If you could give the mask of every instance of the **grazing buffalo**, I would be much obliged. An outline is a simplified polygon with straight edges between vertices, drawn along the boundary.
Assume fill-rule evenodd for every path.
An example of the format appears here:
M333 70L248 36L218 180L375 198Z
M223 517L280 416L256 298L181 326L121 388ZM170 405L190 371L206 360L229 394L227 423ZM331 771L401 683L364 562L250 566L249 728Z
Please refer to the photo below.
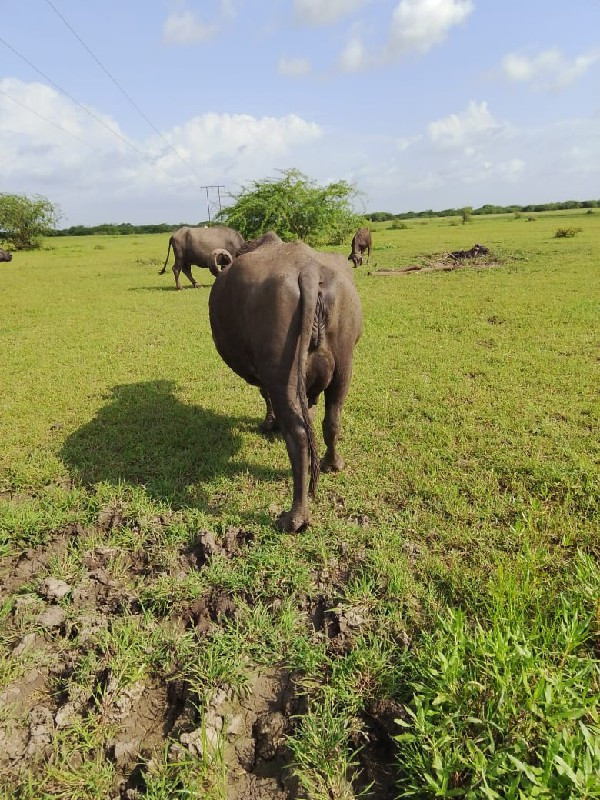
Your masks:
M354 267L362 266L363 260L363 255L366 250L367 254L367 265L369 260L372 245L371 234L368 228L364 227L360 227L356 232L352 240L352 248L351 253L348 258L348 260L353 262Z
M0 262L10 262L12 259L12 253L6 250L2 249L0 249Z
M362 331L362 310L351 272L343 256L315 251L302 242L284 243L271 232L254 243L249 243L236 258L222 249L214 253L215 268L222 267L210 292L209 313L213 337L218 352L229 367L250 384L258 386L267 404L266 427L276 422L285 440L293 474L293 500L291 510L281 515L277 524L282 530L294 532L311 524L307 495L315 495L319 471L338 471L345 465L337 449L341 410L350 385L353 351ZM309 409L315 406L322 391L326 395L323 429L326 451L320 466ZM310 482L307 493L307 477L310 470Z
M237 254L244 242L243 237L236 231L230 228L221 226L205 228L182 227L170 236L167 256L164 266L159 273L164 275L172 246L175 257L175 261L172 268L175 278L176 289L180 291L179 273L183 272L196 289L197 285L191 271L191 266L195 265L209 269L216 276L218 272L214 265L211 253L217 248L224 248L234 256Z

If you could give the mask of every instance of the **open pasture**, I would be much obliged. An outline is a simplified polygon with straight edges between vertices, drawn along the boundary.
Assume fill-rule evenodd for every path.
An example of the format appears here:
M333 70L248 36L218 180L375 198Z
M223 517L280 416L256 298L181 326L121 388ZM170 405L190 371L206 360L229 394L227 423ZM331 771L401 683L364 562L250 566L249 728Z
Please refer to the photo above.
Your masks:
M220 361L211 338L207 309L211 273L193 268L201 289L175 292L171 272L159 277L169 241L166 235L52 238L40 252L18 253L0 271L0 793L9 800L128 798L351 798L355 797L600 798L599 556L600 212L527 215L407 221L403 230L376 223L370 264L354 271L366 323L354 357L354 378L341 420L345 472L321 476L312 529L292 535L278 533L272 523L290 498L291 476L284 442L258 435L263 400ZM470 247L477 241L493 250L497 267L381 277L367 273L416 263L427 254ZM554 238L557 227L582 227L574 238Z

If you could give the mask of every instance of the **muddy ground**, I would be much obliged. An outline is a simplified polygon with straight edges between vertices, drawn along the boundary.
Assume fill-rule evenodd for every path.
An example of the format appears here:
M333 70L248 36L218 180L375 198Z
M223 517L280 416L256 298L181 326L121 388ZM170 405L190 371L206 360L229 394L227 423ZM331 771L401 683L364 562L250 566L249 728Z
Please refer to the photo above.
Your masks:
M8 644L7 675L15 668L0 694L0 784L29 772L45 772L59 757L61 736L92 717L111 728L103 757L113 765L115 777L111 798L132 800L144 796L144 776L154 758L168 750L168 758L176 760L182 755L201 758L206 749L225 746L228 799L289 800L303 796L291 767L292 757L286 743L307 707L307 695L300 676L276 665L269 668L249 668L244 693L234 692L226 684L199 698L185 681L170 672L168 666L123 690L99 651L99 633L121 615L134 619L142 613L140 597L147 580L166 568L145 553L100 546L85 550L76 580L65 582L53 574L53 568L79 540L88 541L90 532L75 524L53 534L43 547L28 549L4 561L0 569L0 597L5 607L3 641ZM350 780L356 790L373 785L367 796L381 800L394 797L394 755L392 734L398 730L395 721L403 711L392 698L370 703L359 722L359 763ZM356 610L349 612L336 607L336 588L345 578L341 574L322 582L317 598L306 598L302 608L307 623L326 638L331 655L347 652L366 619ZM209 531L199 532L196 547L182 547L166 571L180 578L191 570L202 570L216 554L239 559L252 543L252 533L231 527L221 536ZM235 601L224 591L213 589L193 602L175 603L169 612L169 624L181 632L194 628L201 637L236 618ZM110 531L121 523L119 509L105 509L98 517L96 533ZM96 671L84 690L78 676L92 651L95 655ZM81 756L76 750L72 756L74 770Z
M460 257L455 254L446 252L447 253L435 253L424 256L422 262L410 264L401 267L376 269L367 273L372 276L381 277L405 275L414 273L447 272L465 268L476 269L489 269L502 266L502 261L496 256L491 253L480 255Z

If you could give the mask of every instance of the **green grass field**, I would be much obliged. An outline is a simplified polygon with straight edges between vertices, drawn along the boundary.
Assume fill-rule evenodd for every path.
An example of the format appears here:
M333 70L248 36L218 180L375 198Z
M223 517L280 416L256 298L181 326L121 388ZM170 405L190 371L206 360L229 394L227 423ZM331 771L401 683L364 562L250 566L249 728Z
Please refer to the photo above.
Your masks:
M394 231L387 222L374 225L371 264L354 271L366 322L355 353L353 382L343 415L341 450L348 467L339 475L322 475L311 529L295 535L277 533L273 522L291 498L291 473L283 440L261 438L262 399L221 362L212 343L207 304L212 275L194 268L201 289L176 292L171 271L160 277L168 236L53 238L39 252L17 253L0 271L0 793L8 800L128 798L373 798L600 798L600 536L599 531L600 213L475 217L464 225L452 219L415 220ZM427 255L471 247L477 241L492 249L496 266L391 276L368 274L422 261ZM555 230L570 225L583 229L574 238L554 238Z

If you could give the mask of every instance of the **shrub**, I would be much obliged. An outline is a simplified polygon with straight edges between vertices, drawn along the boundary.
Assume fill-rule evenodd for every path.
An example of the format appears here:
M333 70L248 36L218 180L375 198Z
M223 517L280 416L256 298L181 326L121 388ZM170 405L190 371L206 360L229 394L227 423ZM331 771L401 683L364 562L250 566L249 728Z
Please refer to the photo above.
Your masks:
M221 210L217 216L218 221L236 229L247 239L251 239L273 229L282 239L287 241L299 238L312 245L325 244L342 244L357 228L362 220L352 209L352 201L359 193L352 185L344 181L335 182L323 187L318 185L296 169L284 170L280 179L268 178L243 187L235 197L235 204Z
M0 242L4 243L16 250L27 250L39 247L43 236L52 232L60 216L60 210L46 198L40 195L36 195L31 198L23 195L0 193Z
M566 228L560 228L555 231L554 238L570 238L575 237L578 233L582 231L582 227L570 227Z

